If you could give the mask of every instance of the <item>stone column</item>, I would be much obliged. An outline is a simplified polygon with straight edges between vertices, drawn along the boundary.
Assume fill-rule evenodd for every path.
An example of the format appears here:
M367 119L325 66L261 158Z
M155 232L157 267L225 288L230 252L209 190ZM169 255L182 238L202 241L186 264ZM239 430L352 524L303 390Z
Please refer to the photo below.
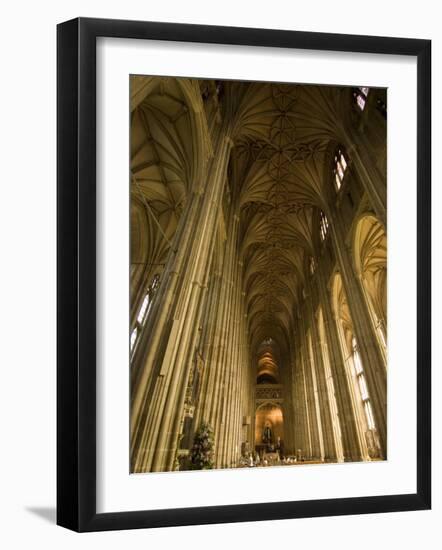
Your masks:
M195 363L196 359L195 354L200 336L201 323L201 319L204 307L207 303L208 287L208 283L210 272L211 271L207 270L203 286L203 292L200 297L198 305L198 311L196 316L193 330L191 332L188 348L183 360L184 365L188 365L186 372L185 379L180 384L177 392L176 407L173 411L170 422L170 448L164 463L163 468L169 471L174 470L175 461L179 440L185 405L185 399L188 386L189 377L191 369L195 368ZM213 258L213 247L209 254L209 259L208 264L211 265Z
M207 381L205 387L205 392L201 394L201 403L199 407L199 416L210 423L213 427L215 432L215 448L216 466L221 467L222 451L223 447L221 443L226 417L223 400L225 398L228 379L229 362L228 358L232 347L230 339L233 324L232 305L234 296L232 276L236 254L236 244L239 219L231 212L228 224L227 240L222 265L222 272L219 284L219 300L214 317L214 328L209 337L212 343L206 361Z
M246 322L244 302L245 294L240 287L239 319L238 328L238 383L236 404L235 437L235 448L230 459L230 463L236 464L241 454L241 445L243 441L248 440L250 444L250 448L253 449L253 444L248 433L250 428L243 424L244 417L251 416L250 407L250 377L248 357L248 345L246 335ZM242 273L241 275L241 284L242 282Z
M294 333L295 339L295 343L292 347L291 352L293 367L294 393L294 452L301 450L304 456L311 456L311 448L309 424L308 414L307 399L305 388L304 371L301 360L300 348L301 342L300 327L298 322Z
M347 135L348 145L347 150L351 164L350 168L356 172L367 194L370 203L379 220L386 226L387 218L386 207L387 209L387 195L386 174L382 172L377 165L375 153L373 152L369 142L362 133L351 130Z
M251 420L248 431L248 439L252 446L256 444L255 437L255 430L256 420L255 416L256 412L256 391L255 387L256 383L256 377L254 367L250 355L248 328L246 331L245 337L247 353L246 357L247 375L247 384L248 388L247 392L248 396L248 405L246 410L246 414L251 416ZM247 315L246 312L244 315L246 324Z
M292 363L293 381L293 400L291 404L293 408L293 426L292 430L293 434L293 440L294 454L296 450L304 447L305 443L303 435L303 429L301 405L302 401L299 389L301 385L299 370L295 362Z
M313 458L314 454L314 444L312 431L311 408L311 400L309 395L308 386L308 382L306 378L306 370L304 362L301 356L299 362L300 372L300 376L302 385L301 394L302 392L301 400L305 403L304 407L305 423L305 445L302 449L304 456L309 459Z
M235 269L233 282L234 286L233 291L233 304L232 316L234 320L231 341L231 350L229 359L231 366L231 374L228 392L227 423L226 433L224 435L224 461L229 468L234 461L235 454L238 452L238 442L242 427L242 419L240 413L241 387L242 373L243 365L241 361L241 351L242 353L240 333L243 329L243 321L241 303L243 299L242 292L242 274L243 266L242 261L237 260L234 264ZM239 226L239 217L237 223Z
M195 430L199 428L201 421L208 421L208 412L213 396L213 384L215 373L211 359L213 354L214 346L215 333L217 329L218 311L221 306L221 288L222 282L220 268L217 266L211 278L208 301L206 305L206 318L203 324L203 333L200 346L201 354L203 358L204 364L195 412L193 425Z
M283 406L282 404L284 423L284 451L286 455L291 455L295 453L294 433L295 429L295 384L293 374L293 367L292 354L290 346L285 355L283 362ZM293 328L291 328L289 332L293 332Z
M336 461L337 457L336 443L335 441L331 409L329 401L327 384L320 339L317 328L316 317L313 310L312 299L311 294L305 302L310 325L313 356L313 363L312 367L315 369L318 388L320 417L321 417L322 433L324 449L324 461Z
M228 341L225 352L224 364L226 371L225 391L223 393L223 410L221 418L221 428L219 436L219 453L222 467L230 467L229 459L234 441L235 420L233 417L233 408L236 400L237 382L237 377L240 366L238 360L239 343L237 338L238 334L239 314L239 298L241 287L238 275L236 246L233 246L233 252L234 256L233 269L231 276L232 289L231 290L231 303L229 324ZM234 218L235 225L238 227L239 219ZM237 229L233 236L237 238Z
M346 247L342 221L338 212L334 212L330 225L333 243L341 274L356 338L365 374L377 430L379 435L382 452L386 455L387 388L386 367L383 354L380 347L360 284L355 272L351 258L351 249Z
M322 459L323 454L322 433L321 421L319 413L319 405L317 402L317 396L312 363L311 359L307 334L307 327L305 321L301 318L300 327L301 325L301 344L300 349L301 357L301 363L303 371L305 390L305 397L307 405L309 430L311 450L311 458L315 460Z
M237 214L233 214L230 224L229 236L232 240L230 251L232 258L229 282L230 288L230 300L228 332L226 334L224 353L221 362L225 371L225 381L223 385L222 404L219 420L219 457L222 467L231 466L231 457L235 450L234 434L237 428L236 424L238 420L234 415L235 402L237 398L241 364L239 358L240 346L239 333L241 328L242 274L242 262L238 260L238 253L237 244L239 228L239 218Z
M343 355L336 323L331 305L331 299L323 273L319 265L316 279L323 312L325 335L327 339L327 347L329 352L331 373L333 377L338 414L342 443L343 459L348 462L359 461L363 459L361 436L357 421L352 399L351 382L346 371L345 363Z
M218 214L224 189L225 177L231 144L229 126L225 124L218 137L215 153L207 173L207 185L199 185L182 218L175 242L176 253L168 262L165 271L165 279L161 287L161 297L157 296L149 321L150 333L144 363L134 374L132 390L131 442L132 446L132 463L134 471L162 471L168 462L174 443L175 434L171 425L177 407L181 410L183 404L179 402L179 396L185 393L179 390L186 386L190 365L185 362L193 332L196 328L195 322L209 263L209 258L218 222Z

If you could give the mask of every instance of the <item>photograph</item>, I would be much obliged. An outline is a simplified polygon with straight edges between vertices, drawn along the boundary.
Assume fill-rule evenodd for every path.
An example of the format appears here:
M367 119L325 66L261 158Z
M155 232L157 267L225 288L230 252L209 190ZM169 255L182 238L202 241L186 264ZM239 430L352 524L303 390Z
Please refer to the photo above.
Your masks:
M374 0L367 5L348 0L296 4L292 1L207 3L200 0L127 1L5 2L1 40L5 83L0 88L2 153L1 248L2 376L1 547L7 550L89 550L134 547L185 550L272 550L276 546L309 550L430 549L441 539L442 511L442 401L437 393L442 386L442 285L442 215L442 184L442 137L440 92L442 84L442 43L440 5L429 0L397 4Z
M290 82L224 80L131 74L129 80L130 153L129 157L130 223L130 264L127 269L130 291L130 325L127 337L130 368L130 473L277 467L384 461L388 459L387 409L387 88L371 87L360 81L351 86Z

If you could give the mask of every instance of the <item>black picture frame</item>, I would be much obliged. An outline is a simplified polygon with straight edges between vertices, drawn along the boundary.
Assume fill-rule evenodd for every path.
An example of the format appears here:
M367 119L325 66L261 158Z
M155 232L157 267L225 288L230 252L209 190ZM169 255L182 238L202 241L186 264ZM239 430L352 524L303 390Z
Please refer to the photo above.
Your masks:
M186 525L418 510L430 509L431 500L431 234L431 40L334 34L148 22L79 18L57 25L57 58L57 152L58 208L57 274L57 524L79 532ZM417 493L366 497L234 505L108 513L96 513L96 252L96 37L145 39L220 44L293 48L342 52L391 54L417 57L417 358Z

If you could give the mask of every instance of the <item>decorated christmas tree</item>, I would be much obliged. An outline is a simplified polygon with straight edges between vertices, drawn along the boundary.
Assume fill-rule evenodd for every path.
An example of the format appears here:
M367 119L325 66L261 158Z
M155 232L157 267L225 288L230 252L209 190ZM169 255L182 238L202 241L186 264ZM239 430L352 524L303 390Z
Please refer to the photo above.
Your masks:
M190 456L190 465L191 469L196 470L212 469L214 465L213 458L214 460L214 437L212 428L207 422L203 422L194 437L194 441Z

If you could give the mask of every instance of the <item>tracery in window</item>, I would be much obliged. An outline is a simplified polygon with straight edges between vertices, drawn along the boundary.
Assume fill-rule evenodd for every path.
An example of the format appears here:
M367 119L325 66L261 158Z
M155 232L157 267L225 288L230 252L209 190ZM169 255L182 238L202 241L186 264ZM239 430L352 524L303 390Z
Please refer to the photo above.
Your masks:
M151 283L148 288L144 297L136 319L135 327L132 330L130 338L130 348L131 352L134 351L140 333L142 328L145 323L152 305L153 296L157 289L159 285L159 276L157 273L153 278Z
M355 100L357 104L361 111L363 111L366 105L367 99L369 92L369 87L359 87L355 89L354 94Z
M143 323L151 304L151 297L150 293L147 293L144 299L138 315L137 318L137 322L141 324Z
M329 224L328 220L325 214L321 211L320 214L320 232L321 240L324 241L326 237L328 232Z

